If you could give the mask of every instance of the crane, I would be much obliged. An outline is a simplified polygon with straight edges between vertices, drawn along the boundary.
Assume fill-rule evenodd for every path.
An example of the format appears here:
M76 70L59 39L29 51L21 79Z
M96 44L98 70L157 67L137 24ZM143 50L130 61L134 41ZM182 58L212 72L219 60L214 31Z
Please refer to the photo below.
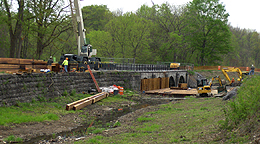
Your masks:
M82 13L80 6L79 0L74 0L74 8L76 11L76 16L77 28L77 32L78 48L78 56L87 56L89 59L92 55L96 55L96 49L92 49L92 45L87 43L86 41L86 37L85 35L86 29L84 28L84 24L83 20ZM74 20L75 22L75 20L73 12L72 1L70 0L70 4L72 12L71 13ZM72 25L75 26L75 23Z

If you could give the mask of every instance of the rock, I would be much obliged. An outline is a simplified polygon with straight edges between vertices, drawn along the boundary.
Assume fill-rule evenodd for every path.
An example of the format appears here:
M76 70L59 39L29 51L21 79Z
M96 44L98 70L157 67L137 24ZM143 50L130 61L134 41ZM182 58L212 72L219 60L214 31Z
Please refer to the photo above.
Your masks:
M223 97L223 100L227 100L231 99L231 98L236 96L237 94L237 88L234 88L234 89L227 93L227 95Z

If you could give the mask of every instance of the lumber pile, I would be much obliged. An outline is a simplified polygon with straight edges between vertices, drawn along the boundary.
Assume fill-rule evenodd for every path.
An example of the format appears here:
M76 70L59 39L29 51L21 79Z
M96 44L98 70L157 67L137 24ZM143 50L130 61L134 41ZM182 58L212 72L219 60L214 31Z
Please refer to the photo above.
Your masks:
M171 95L194 95L198 94L197 89L190 89L184 90L178 89L164 88L166 89L162 89L147 91L144 92L147 94L153 94L166 95L164 94Z
M90 104L95 103L107 97L108 97L109 93L105 92L100 92L102 93L99 93L90 97L85 98L71 103L66 105L66 110L78 110L83 108Z
M47 69L47 61L31 59L26 59L10 58L0 58L0 71L9 72L17 72L21 69L33 69L33 70L38 72L41 69Z

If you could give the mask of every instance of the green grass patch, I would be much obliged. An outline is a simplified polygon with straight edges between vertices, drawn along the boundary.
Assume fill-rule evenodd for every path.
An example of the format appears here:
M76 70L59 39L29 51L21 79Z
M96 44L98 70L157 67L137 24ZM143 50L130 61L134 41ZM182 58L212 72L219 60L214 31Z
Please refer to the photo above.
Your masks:
M221 99L215 98L214 99L210 98L200 99L196 98L192 99L185 100L174 103L171 103L157 106L158 110L150 112L145 113L139 117L130 125L126 125L122 124L121 128L129 129L127 133L122 133L108 137L104 137L100 140L95 139L97 143L156 143L160 142L167 143L219 143L216 141L215 135L218 131L219 121L224 119L224 113L222 110L225 104ZM86 140L78 143L87 143L90 141Z
M8 136L8 137L4 139L4 141L10 143L15 143L13 142L18 143L23 141L23 139L21 138L13 136L15 135L12 135Z
M141 122L145 122L150 121L156 119L152 117L144 117L142 116L138 118L137 121Z
M107 106L112 105L115 103L119 104L118 103L130 102L132 100L125 99L126 96L116 95L114 96L110 96L106 98L101 100L101 101L96 104L101 105L109 105Z
M0 120L0 125L8 125L14 123L21 124L19 123L34 122L39 122L55 120L59 120L59 116L65 114L79 112L83 112L81 111L67 111L65 110L66 104L70 103L77 100L87 97L91 96L89 95L78 94L73 97L69 96L63 97L65 96L55 98L50 101L48 101L43 97L37 101L34 99L29 103L17 103L17 105L8 107L0 107L0 116L1 122Z

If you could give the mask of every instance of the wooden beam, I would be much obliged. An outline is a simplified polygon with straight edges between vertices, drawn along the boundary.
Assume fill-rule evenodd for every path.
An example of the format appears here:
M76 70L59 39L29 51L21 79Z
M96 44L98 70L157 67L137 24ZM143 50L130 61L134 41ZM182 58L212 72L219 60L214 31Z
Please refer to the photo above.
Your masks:
M88 105L96 102L108 96L108 93L106 92L103 92L99 93L90 97L85 98L71 103L66 105L66 110L73 110L71 109L77 110L82 108Z

